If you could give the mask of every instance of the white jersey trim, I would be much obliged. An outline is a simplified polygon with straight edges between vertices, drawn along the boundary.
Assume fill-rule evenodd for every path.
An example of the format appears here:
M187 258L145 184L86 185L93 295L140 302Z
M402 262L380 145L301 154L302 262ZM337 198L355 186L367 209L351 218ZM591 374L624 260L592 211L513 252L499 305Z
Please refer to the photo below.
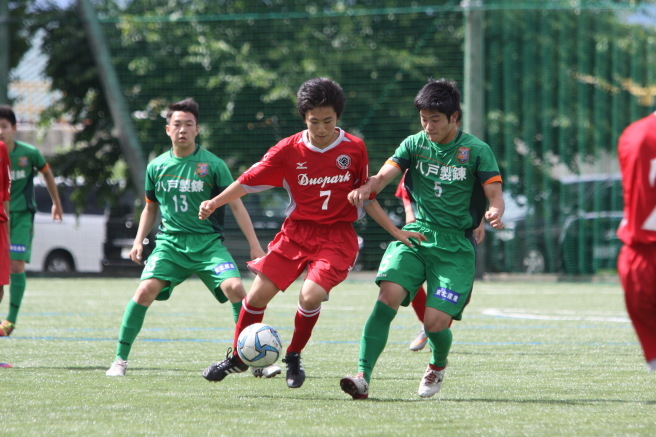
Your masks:
M313 145L309 140L308 132L307 128L302 134L301 139L304 145L309 149L316 152L320 153L324 153L329 151L333 149L338 146L342 142L351 142L345 135L345 131L338 127L337 128L339 134L336 140L327 147L322 149Z

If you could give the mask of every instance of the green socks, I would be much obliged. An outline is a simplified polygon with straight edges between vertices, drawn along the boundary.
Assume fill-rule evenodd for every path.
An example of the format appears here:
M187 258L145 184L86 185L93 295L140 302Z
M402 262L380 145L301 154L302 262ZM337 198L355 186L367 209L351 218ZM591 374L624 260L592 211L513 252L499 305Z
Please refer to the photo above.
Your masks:
M395 310L380 301L376 301L374 308L367 321L364 327L360 343L360 349L358 367L358 372L363 372L365 380L369 383L373 369L387 342L391 323L397 314Z
M447 328L438 332L430 332L426 331L426 333L432 352L430 363L438 367L446 367L447 361L447 357L449 353L452 342L452 332L450 328Z
M237 324L242 306L243 299L236 303L231 303L234 320Z
M127 360L133 343L142 327L148 307L139 304L132 300L131 299L126 308L120 330L116 353L116 357L125 360Z
M10 288L9 286L10 295L9 310L7 318L8 322L16 323L17 318L26 287L26 275L24 271L23 273L15 273L10 275Z
M116 350L116 358L120 358L127 361L132 345L141 329L143 324L148 307L138 304L134 300L130 300L126 308L123 318ZM233 315L236 324L242 305L242 301L235 303L231 303Z

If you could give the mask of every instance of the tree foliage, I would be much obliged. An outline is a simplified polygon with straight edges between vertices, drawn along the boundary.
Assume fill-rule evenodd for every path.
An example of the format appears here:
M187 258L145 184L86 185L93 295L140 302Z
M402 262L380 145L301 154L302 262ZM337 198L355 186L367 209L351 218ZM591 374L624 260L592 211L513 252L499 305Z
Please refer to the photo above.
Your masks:
M103 29L145 154L151 156L169 148L170 142L165 135L162 115L168 103L191 96L200 102L201 143L227 160L237 174L255 161L276 141L303 128L295 109L295 93L301 83L313 76L328 76L340 82L348 95L347 109L340 126L366 137L374 161L382 162L400 138L417 129L411 99L427 78L435 75L445 53L458 50L461 38L459 14L439 15L423 10L413 13L384 13L384 7L396 7L396 2L353 1L348 3L352 11L379 8L377 13L345 16L345 3L326 1L253 1L217 2L187 1L182 9L179 2L153 0L126 1L121 9L112 1L96 2ZM58 173L67 176L84 176L87 181L102 182L115 174L115 163L121 159L112 121L95 66L75 4L62 11L50 3L40 9L33 29L42 28L46 34L43 50L48 57L46 72L61 95L45 115L44 121L65 117L80 128L76 136L76 148L52 161ZM462 62L456 62L446 75L459 78ZM424 30L416 31L418 22L424 26ZM377 154L378 142L385 145Z
M9 49L9 69L13 68L17 66L25 54L31 46L31 35L29 31L29 25L30 21L27 12L30 2L27 0L12 0L8 2L9 18L9 40L6 45Z
M115 186L106 182L115 180L116 164L122 159L117 138L113 134L114 124L110 114L107 100L104 95L99 76L83 25L74 3L62 10L56 3L45 3L37 8L32 28L45 32L41 49L47 58L45 73L52 81L52 89L59 92L58 97L42 115L42 124L47 125L56 120L65 120L78 128L75 137L76 148L51 158L50 162L57 175L73 179L82 178L87 182L75 196L81 203L86 197L86 193L96 186L100 196L112 202L116 197ZM130 176L126 171L123 177Z
M398 1L254 0L209 2L197 0L179 1L146 0L117 2L106 0L95 3L145 156L156 155L169 147L161 115L169 102L192 96L201 103L201 143L227 160L236 175L256 160L277 140L303 128L295 109L295 92L302 82L312 76L328 76L341 83L349 98L340 125L366 139L374 169L384 160L403 137L419 128L411 99L428 77L452 77L462 83L463 16L457 1L417 1L399 6ZM582 159L593 159L600 150L612 150L618 126L639 113L639 104L632 98L627 79L645 85L653 71L653 39L648 30L627 23L624 12L610 8L573 13L565 1L553 10L540 8L541 2L499 2L485 2L490 6L523 6L516 10L501 8L487 12L485 33L487 93L485 100L488 127L485 139L496 149L505 174L522 182L512 189L523 191L537 180L530 174L549 176L551 163L561 163L575 171ZM76 149L54 161L60 175L82 175L90 181L103 181L115 174L115 163L121 160L113 124L75 4L62 11L52 4L40 9L32 29L43 28L46 33L44 49L49 58L46 72L61 95L46 115L46 120L64 116L81 128L76 137ZM615 125L603 123L603 111L594 105L600 101L612 111L615 104L626 115L615 116Z

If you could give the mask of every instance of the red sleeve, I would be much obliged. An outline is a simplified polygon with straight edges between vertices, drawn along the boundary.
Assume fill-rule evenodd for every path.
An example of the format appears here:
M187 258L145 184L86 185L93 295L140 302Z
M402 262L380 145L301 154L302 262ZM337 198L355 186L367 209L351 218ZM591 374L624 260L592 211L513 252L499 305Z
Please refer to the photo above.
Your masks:
M404 184L404 180L405 174L404 174L401 179L395 193L395 197L399 198L402 200L404 207L406 207L411 204L410 198L408 194Z
M624 217L617 232L619 237L626 245L643 244L656 244L656 113L628 126L620 137L618 144L618 155L622 176L624 200Z
M403 184L403 178L398 185L395 193L395 197L399 198L403 198L405 191Z
M360 139L349 134L345 135L352 141L358 141L361 145L361 151L362 165L360 169L360 173L357 182L355 186L357 188L363 185L369 178L369 167L368 152L364 142ZM376 200L377 192L371 192L368 200Z
M270 149L267 152L259 161L238 177L238 181L246 187L268 186L269 187L282 187L284 176L285 150L283 140Z

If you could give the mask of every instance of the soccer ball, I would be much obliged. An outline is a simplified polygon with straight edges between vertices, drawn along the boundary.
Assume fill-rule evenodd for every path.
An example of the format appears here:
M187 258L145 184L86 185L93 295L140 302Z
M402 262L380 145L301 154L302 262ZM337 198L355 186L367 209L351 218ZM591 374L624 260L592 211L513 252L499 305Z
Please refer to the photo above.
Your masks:
M261 323L255 323L245 328L239 335L237 345L237 351L239 356L244 363L252 367L263 368L275 363L278 359L282 350L282 342L276 330L271 326Z

